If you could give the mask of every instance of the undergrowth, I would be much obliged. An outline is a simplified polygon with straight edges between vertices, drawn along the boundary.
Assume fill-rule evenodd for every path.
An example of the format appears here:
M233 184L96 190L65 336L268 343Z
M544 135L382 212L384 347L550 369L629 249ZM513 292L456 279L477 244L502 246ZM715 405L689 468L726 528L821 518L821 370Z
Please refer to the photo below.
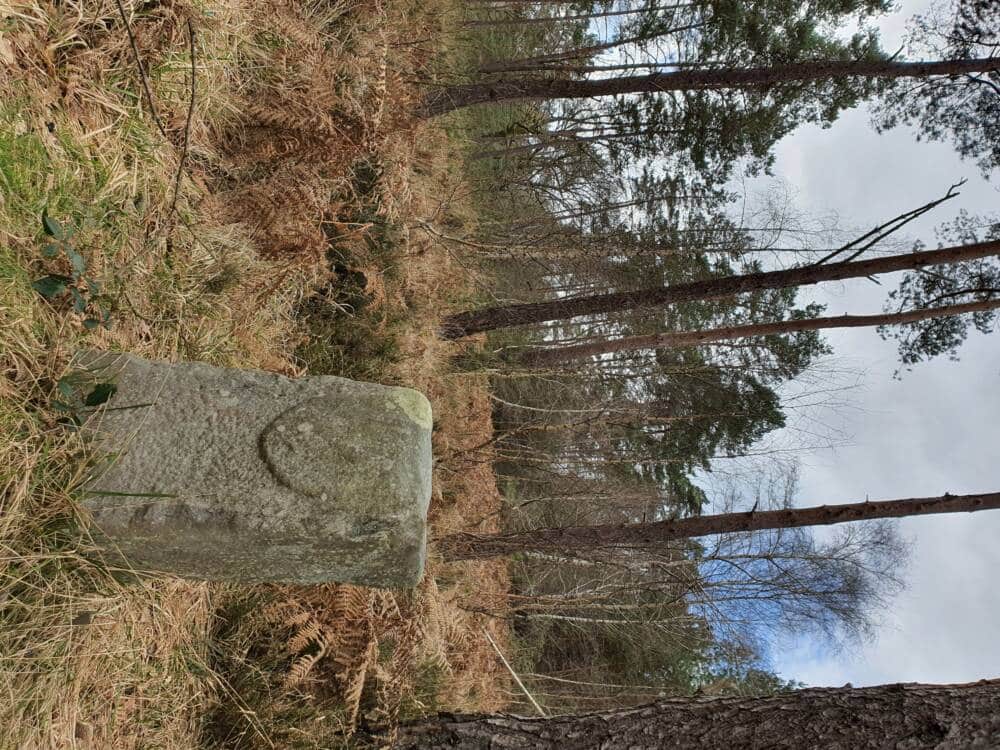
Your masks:
M455 345L436 339L437 322L450 304L467 297L472 279L434 227L474 220L462 201L461 169L443 132L406 119L415 93L405 77L426 64L430 54L407 39L438 35L451 10L403 0L382 3L176 0L122 2L135 49L115 3L0 1L0 512L0 748L335 747L359 727L388 742L395 718L441 708L491 710L502 704L504 678L480 629L505 637L499 621L480 622L476 609L496 609L507 586L506 568L497 562L443 565L431 558L429 574L417 592L396 594L343 586L303 588L221 586L117 569L102 558L80 504L88 470L87 446L56 405L72 353L81 349L120 350L151 358L259 368L287 375L332 374L410 385L427 393L435 409L437 467L431 517L435 530L487 529L498 499L490 466L454 463L465 447L481 443L490 432L490 406L484 378L450 371ZM51 253L45 216L73 230L70 248ZM50 275L64 279L66 288L46 296L32 284ZM81 307L70 286L90 295Z
M297 314L305 322L307 337L296 353L312 374L333 375L364 380L376 380L400 360L401 354L396 338L409 323L404 308L386 303L387 287L400 286L405 260L401 226L381 213L377 165L367 158L352 167L352 185L355 201L351 215L340 221L327 223L324 227L327 243L325 258L332 275L317 293L303 300Z

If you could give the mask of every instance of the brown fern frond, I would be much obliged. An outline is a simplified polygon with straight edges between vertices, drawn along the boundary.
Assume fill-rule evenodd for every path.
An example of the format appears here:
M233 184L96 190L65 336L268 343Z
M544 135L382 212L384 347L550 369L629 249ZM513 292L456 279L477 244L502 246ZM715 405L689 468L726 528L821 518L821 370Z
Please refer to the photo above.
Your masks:
M347 123L336 117L331 113L316 108L314 104L306 103L290 98L272 98L262 102L249 102L246 106L246 112L250 123L259 127L268 127L280 132L299 135L305 139L321 136L349 139Z
M294 660L285 679L285 687L292 687L301 684L309 674L313 668L327 653L327 642L322 636L322 631L320 631L320 640L316 640L317 650L309 654L302 655Z
M326 642L323 624L316 619L310 619L295 632L285 645L287 651L291 654L296 655L303 651L310 643L314 643Z
M300 50L315 50L323 47L323 40L316 29L288 11L287 6L283 12L276 13L270 20L269 31L294 43Z
M355 660L351 665L340 672L338 678L348 723L352 728L356 725L368 671L377 660L378 644L375 639L370 639L366 648Z
M405 687L403 674L376 664L372 676L375 682L375 702L373 708L366 713L366 722L370 733L378 739L380 747L390 747L394 738Z

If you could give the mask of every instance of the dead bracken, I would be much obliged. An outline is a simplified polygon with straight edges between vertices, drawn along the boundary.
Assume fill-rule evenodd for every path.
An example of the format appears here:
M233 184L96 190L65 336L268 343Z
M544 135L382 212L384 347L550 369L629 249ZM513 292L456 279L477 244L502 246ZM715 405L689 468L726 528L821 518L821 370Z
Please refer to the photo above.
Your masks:
M134 51L115 3L17 4L0 37L0 168L3 172L0 224L3 304L0 308L0 465L4 465L0 571L1 723L9 746L184 748L243 736L248 744L281 745L318 715L333 712L331 736L348 737L360 717L389 731L400 705L484 709L500 707L506 674L478 630L486 622L472 610L499 607L508 585L505 565L431 563L431 573L413 594L402 597L349 586L248 588L157 577L134 578L109 570L84 536L75 497L88 469L79 441L48 405L75 349L125 350L144 357L258 368L288 375L341 374L420 388L434 403L438 452L484 442L492 431L485 378L476 374L442 380L455 346L436 341L443 295L460 296L470 279L437 239L416 224L441 220L451 209L439 197L457 191L450 144L438 126L409 122L407 105L418 97L407 78L427 64L428 53L405 43L450 22L434 3L289 3L251 0L193 6L181 2L121 3L136 43ZM42 209L75 231L73 242L112 303L111 328L89 331L67 302L43 299L28 284L42 266L39 240ZM492 471L448 472L446 462L435 474L431 523L451 531L500 508ZM346 260L364 279L358 303L337 307L344 272L333 269ZM381 359L346 353L378 342L392 355ZM371 242L372 233L412 225L384 246ZM493 619L485 624L504 643L507 628ZM361 359L375 363L362 374L346 369ZM353 326L364 332L364 343L342 337ZM433 583L441 569L448 569L447 584ZM375 181L358 178L377 164ZM194 109L188 118L194 70Z

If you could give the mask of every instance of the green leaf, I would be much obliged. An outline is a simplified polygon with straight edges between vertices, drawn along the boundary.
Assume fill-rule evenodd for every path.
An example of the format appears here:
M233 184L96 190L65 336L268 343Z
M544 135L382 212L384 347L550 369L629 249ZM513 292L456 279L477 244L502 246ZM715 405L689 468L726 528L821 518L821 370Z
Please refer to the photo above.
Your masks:
M43 231L48 235L57 239L64 239L66 235L60 223L55 219L49 216L46 209L42 215L42 219Z
M52 258L56 257L59 253L61 248L60 244L56 243L48 243L43 247L42 252L43 256L48 258Z
M85 280L90 293L92 296L97 295L100 293L101 286L99 282L89 278Z
M88 330L92 330L96 328L101 325L101 320L94 318L86 318L83 322L84 328Z
M66 378L58 380L57 387L58 391L66 398L74 398L74 388L72 382Z
M76 312L81 313L86 309L86 300L77 288L70 286L69 290L74 301L73 307Z
M117 386L112 383L98 383L83 401L85 405L91 407L98 406L108 401L117 391Z
M79 278L86 270L86 262L82 255L68 244L64 244L64 249L73 269L74 277Z
M62 275L51 274L36 280L31 286L43 296L50 299L60 295L66 291L68 285L73 279Z

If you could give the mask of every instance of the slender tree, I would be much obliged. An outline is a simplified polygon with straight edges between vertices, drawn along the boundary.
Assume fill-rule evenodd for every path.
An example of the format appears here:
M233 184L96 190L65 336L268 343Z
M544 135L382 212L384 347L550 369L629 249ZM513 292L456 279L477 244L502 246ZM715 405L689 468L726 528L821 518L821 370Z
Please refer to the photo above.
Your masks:
M870 687L810 688L756 698L674 698L637 707L546 718L528 718L502 714L489 715L443 714L401 726L394 748L401 750L448 747L457 750L485 750L502 747L529 750L553 750L572 747L581 750L658 750L665 748L711 750L759 750L778 748L905 748L912 750L960 750L995 747L1000 743L1000 679L959 685L894 684Z
M592 12L561 15L548 15L525 17L518 17L496 18L469 21L465 25L470 28L497 27L512 27L540 25L578 21L589 21L600 18L627 16L639 14L648 14L681 9L693 6L695 3L677 3L660 6L617 9L601 11L592 10Z
M487 62L480 70L487 75L503 74L502 83L530 80L579 80L675 70L748 70L817 60L834 61L886 60L875 33L866 28L848 40L833 30L842 28L849 18L864 19L889 10L889 0L756 0L752 3L712 0L674 4L628 1L599 5L612 12L629 11L610 24L593 24L583 20L554 26L547 16L545 42L521 51L516 43L502 46L528 56ZM878 78L843 78L806 81L750 90L706 89L665 92L657 87L633 96L552 99L535 109L545 112L559 131L585 125L589 141L571 146L573 160L608 159L618 174L628 172L638 162L649 162L677 176L683 172L724 184L735 164L756 171L770 163L773 144L797 126L807 122L831 123L844 110L872 97L885 87ZM511 139L515 148L546 134L534 130ZM551 150L544 154L529 153L532 163L557 157Z
M845 315L829 317L806 318L735 326L698 331L669 332L602 340L567 346L532 349L518 355L516 360L519 365L539 368L607 354L649 349L687 347L733 339L779 335L790 333L838 328L873 327L889 327L966 314L987 313L1000 308L1000 297L951 305L875 315Z
M863 260L817 265L808 265L784 270L760 272L623 292L573 297L541 302L510 305L463 312L446 317L442 327L442 337L453 339L495 329L618 311L661 306L696 300L716 299L742 293L760 290L809 285L828 281L867 277L872 275L928 266L961 262L1000 254L1000 239L986 242Z
M437 549L448 560L481 559L523 552L566 552L607 547L655 545L679 539L712 535L721 533L834 524L883 518L895 518L919 515L968 512L1000 508L1000 492L992 493L915 498L762 511L740 512L672 519L649 523L618 525L601 525L538 529L529 531L494 534L463 533L446 536L437 541Z
M494 82L456 85L437 90L425 97L417 112L418 116L431 117L472 105L526 100L576 99L674 91L693 91L727 89L766 89L783 83L815 81L848 77L886 79L970 75L994 71L1000 68L1000 60L988 58L932 61L900 62L889 60L835 61L809 61L763 68L729 69L689 69L643 75L581 80L536 78L508 79Z

